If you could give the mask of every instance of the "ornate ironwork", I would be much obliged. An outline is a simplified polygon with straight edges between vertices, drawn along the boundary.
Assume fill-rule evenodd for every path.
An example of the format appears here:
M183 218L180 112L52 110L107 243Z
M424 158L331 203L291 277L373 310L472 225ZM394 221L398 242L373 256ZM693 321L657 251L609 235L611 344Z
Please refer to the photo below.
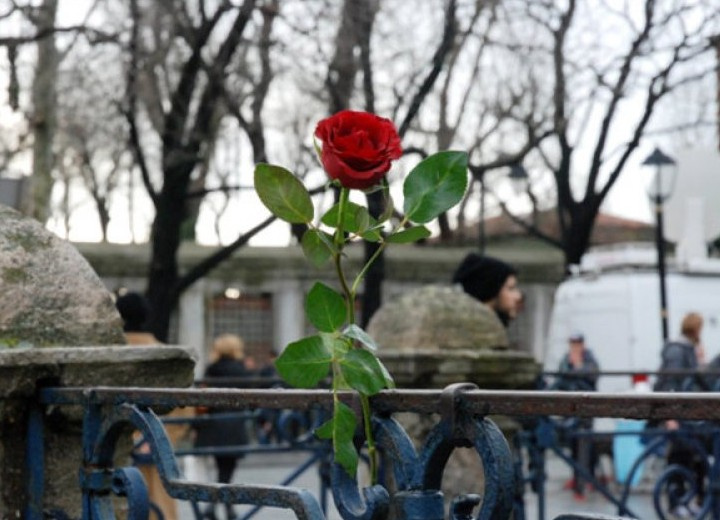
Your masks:
M719 416L720 394L694 394L612 395L597 393L481 391L469 384L453 385L442 391L420 390L396 390L383 392L372 399L376 441L393 475L393 486L380 484L362 488L341 469L333 466L330 475L332 491L338 511L345 520L381 520L391 513L396 520L443 520L445 499L440 491L443 472L452 451L459 447L474 447L482 463L485 477L483 493L452 497L450 520L511 518L523 518L522 489L527 482L540 493L544 482L544 451L558 447L556 426L543 416L551 415L619 417L645 419L697 419ZM326 518L319 500L307 491L286 485L218 484L186 481L182 476L162 422L153 410L163 413L178 406L211 406L255 411L259 410L305 412L330 408L332 396L326 391L209 389L75 388L46 388L40 391L38 413L30 414L30 440L39 452L30 451L31 489L27 519L42 518L42 406L80 405L84 406L83 439L84 458L79 481L83 496L83 519L114 519L112 495L126 497L129 518L146 518L149 506L144 483L135 467L113 468L115 445L128 425L142 433L151 446L151 455L169 494L180 500L277 507L292 510L299 519L320 520ZM487 418L490 413L527 417L529 425L514 448L518 451L530 447L531 475L525 475L496 424ZM420 414L439 413L441 417L418 450L392 414L409 411ZM703 511L718 518L717 486L713 485ZM350 407L359 408L354 395L350 393L341 396ZM718 462L711 467L712 482L718 482ZM671 477L672 466L661 480L658 489ZM306 435L305 442L320 442ZM631 513L626 507L618 512ZM718 451L719 439L713 448Z

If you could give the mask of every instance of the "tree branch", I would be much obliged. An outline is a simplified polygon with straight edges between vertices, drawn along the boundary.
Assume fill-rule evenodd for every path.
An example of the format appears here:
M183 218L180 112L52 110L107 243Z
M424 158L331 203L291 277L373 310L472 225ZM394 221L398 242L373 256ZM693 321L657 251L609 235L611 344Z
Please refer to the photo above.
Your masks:
M448 0L445 15L444 31L440 44L433 57L431 69L427 76L412 99L405 117L399 127L398 132L401 137L406 133L420 108L425 98L430 92L442 69L446 58L452 49L457 31L456 9L457 11L456 0Z

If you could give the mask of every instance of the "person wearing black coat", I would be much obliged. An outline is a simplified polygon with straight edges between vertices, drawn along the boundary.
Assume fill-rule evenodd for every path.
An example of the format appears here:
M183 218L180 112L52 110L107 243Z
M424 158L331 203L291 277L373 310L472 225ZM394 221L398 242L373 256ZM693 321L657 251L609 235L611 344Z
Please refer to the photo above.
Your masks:
M565 391L595 391L598 377L599 365L592 351L586 347L584 335L579 332L574 332L568 338L568 352L561 361L558 368L559 375L551 389ZM593 475L599 463L597 449L587 437L572 436L570 440L571 456L577 465ZM576 500L585 500L585 483L581 472L576 469L573 472L573 478L565 484L566 488L572 489ZM577 418L573 417L567 419L566 426L574 433L581 429L590 430L593 426L593 420L589 418Z
M225 334L216 338L213 344L212 362L206 367L205 376L209 387L235 387L242 386L241 380L252 375L245 362L244 347L242 339L236 335L230 334ZM235 409L211 408L206 411L213 419L200 422L195 425L196 435L195 443L196 447L238 447L248 443L247 420L239 415L241 411ZM214 455L218 473L218 483L230 483L238 461L244 456L240 453ZM228 507L228 518L232 517L231 508ZM214 518L214 512L210 512L207 517Z

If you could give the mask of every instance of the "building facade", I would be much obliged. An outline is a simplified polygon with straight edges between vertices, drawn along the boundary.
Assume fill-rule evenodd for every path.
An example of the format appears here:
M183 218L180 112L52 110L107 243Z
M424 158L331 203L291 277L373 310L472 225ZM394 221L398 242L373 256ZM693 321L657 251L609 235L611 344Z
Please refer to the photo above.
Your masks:
M291 246L283 248L244 248L184 293L171 325L170 342L196 347L200 356L196 376L202 375L212 339L221 333L236 333L245 339L248 353L261 365L267 362L286 345L312 332L304 316L304 297L318 279L331 286L336 285L332 268L318 269L307 263L299 246ZM519 348L533 353L538 360L542 358L548 321L555 287L563 275L561 253L537 244L526 242L488 249L488 253L518 266L525 305L524 311L510 330L511 341ZM455 269L470 248L446 248L408 245L389 248L386 252L383 302L390 302L395 296L420 285L436 283L449 284ZM75 244L112 292L123 290L144 291L150 253L148 245L88 244ZM191 267L214 249L187 243L181 250L179 261L182 270ZM348 272L358 272L363 252L361 247L348 249Z

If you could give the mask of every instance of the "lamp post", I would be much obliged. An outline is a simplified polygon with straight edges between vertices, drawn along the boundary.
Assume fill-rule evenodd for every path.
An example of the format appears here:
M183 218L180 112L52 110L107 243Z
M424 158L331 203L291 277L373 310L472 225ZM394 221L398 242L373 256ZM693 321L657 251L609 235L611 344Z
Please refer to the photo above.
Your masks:
M527 172L523 166L519 163L515 163L510 166L510 171L508 176L513 186L513 188L516 194L520 194L526 188L529 176Z
M673 190L676 173L676 161L656 147L652 153L643 161L642 165L655 167L655 177L648 190L649 195L654 204L656 220L655 240L657 252L660 293L660 312L663 342L668 339L668 307L667 303L665 257L664 238L663 205Z

